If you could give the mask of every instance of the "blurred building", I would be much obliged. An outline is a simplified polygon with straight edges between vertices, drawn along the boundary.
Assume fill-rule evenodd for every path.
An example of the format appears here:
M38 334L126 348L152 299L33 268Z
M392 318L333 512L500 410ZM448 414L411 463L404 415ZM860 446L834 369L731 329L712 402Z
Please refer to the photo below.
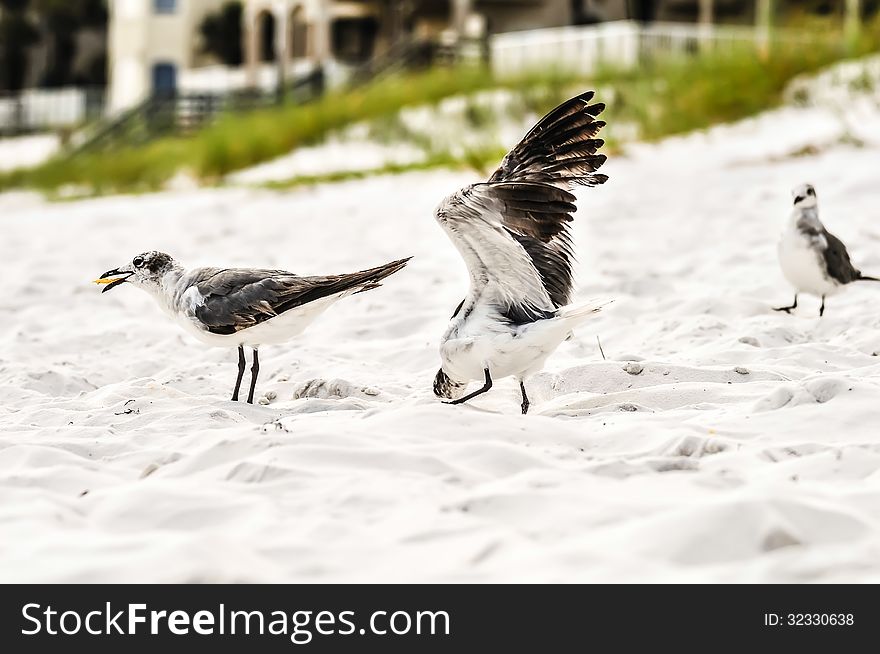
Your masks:
M374 57L380 57L407 42L454 44L461 38L480 39L492 33L569 25L582 22L581 17L590 11L599 21L626 17L626 0L260 0L245 0L245 56L253 81L256 77L256 66L271 61L289 62L305 58L325 63L329 61L352 65L361 64Z
M873 16L880 10L880 1L876 0L624 0L623 4L614 1L615 9L622 4L626 17L644 22L716 22L728 24L753 24L763 17L772 16L778 19L799 15L842 16L848 12L860 13L862 18ZM582 0L588 5L602 5L601 0Z
M111 0L109 8L109 105L111 112L135 105L154 92L174 91L177 87L180 71L198 67L200 49L194 45L200 23L209 12L220 8L224 0Z
M205 90L222 87L263 86L313 66L356 66L377 57L394 53L401 43L420 42L455 43L462 35L477 40L495 32L577 24L585 14L603 20L625 17L626 0L382 0L242 0L242 35L245 65L240 71L218 70L199 48L199 26L209 13L216 12L230 0L113 0L110 4L109 66L111 111L135 105L149 95L183 87Z
M42 5L34 1L7 4L15 10L0 5L0 91L16 91L22 89L79 86L101 86L105 83L107 33L105 15L98 0L91 3L82 2L71 12L52 4Z
M479 43L492 34L629 19L645 22L658 21L752 23L773 4L778 7L790 4L790 0L240 0L241 9L236 41L240 41L243 67L224 66L203 52L199 29L207 15L216 14L232 0L111 0L109 40L110 111L115 111L135 105L152 94L182 89L219 93L240 88L273 88L282 80L294 79L317 67L329 72L342 72L383 59L403 58L406 48L416 43L436 46L434 51L459 52L461 43ZM827 0L824 4L839 5L846 0Z
M245 0L246 61L252 67L261 62L307 58L323 61L330 60L350 64L357 64L390 51L395 45L410 41L454 41L462 34L477 38L489 33L567 25L574 23L580 4L571 0ZM627 0L595 0L595 2L623 7Z
M107 18L103 0L78 0L61 3L32 0L17 0L0 2L0 135L15 134L78 125L100 116L103 112L107 62L106 50L107 32Z
M630 3L631 7L631 18L646 22L657 21L670 22L680 22L717 21L727 23L753 23L756 12L756 6L762 0L634 0Z

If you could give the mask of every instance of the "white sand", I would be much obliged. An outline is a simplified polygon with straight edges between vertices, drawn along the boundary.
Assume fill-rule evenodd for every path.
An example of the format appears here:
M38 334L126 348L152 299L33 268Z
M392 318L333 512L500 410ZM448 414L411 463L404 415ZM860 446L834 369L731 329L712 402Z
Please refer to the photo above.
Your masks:
M516 384L508 379L469 406L444 407L430 393L440 335L467 282L460 258L430 216L437 201L471 176L461 173L421 173L276 193L246 189L202 190L51 204L29 195L0 195L0 274L5 292L0 301L0 581L880 581L880 287L865 284L829 301L825 318L817 318L818 302L805 297L794 317L769 310L792 297L776 265L775 241L795 183L816 183L824 219L850 245L854 261L867 272L880 273L880 143L860 148L837 144L839 123L829 126L821 109L788 109L705 134L639 148L608 163L611 183L584 193L575 224L581 298L611 296L617 301L549 359L548 370L529 383L534 414L521 417ZM186 263L279 266L303 273L342 272L413 254L413 263L379 290L348 299L331 310L296 343L263 349L260 395L278 395L267 407L228 402L236 371L235 352L204 348L168 321L147 295L125 285L103 296L88 280L150 248L166 249ZM829 144L820 154L794 158L782 156L811 143ZM609 361L598 355L598 333Z
M408 165L425 160L425 153L414 146L399 144L393 146L376 143L362 138L357 139L331 139L319 145L300 148L286 155L229 175L228 182L238 184L259 184L299 177L309 177L341 172L377 170L390 165Z
M60 149L60 140L56 134L38 134L25 136L4 138L0 139L0 172L39 165L55 154Z
M404 108L391 119L387 118L358 123L330 135L325 141L315 145L300 148L280 157L228 175L226 181L231 184L256 185L327 174L366 171L380 172L387 166L417 164L443 152L462 160L469 151L500 150L517 142L540 117L525 111L523 96L502 89L474 93L466 96L453 96L436 103ZM481 114L491 114L493 118L476 130L468 116L471 111Z

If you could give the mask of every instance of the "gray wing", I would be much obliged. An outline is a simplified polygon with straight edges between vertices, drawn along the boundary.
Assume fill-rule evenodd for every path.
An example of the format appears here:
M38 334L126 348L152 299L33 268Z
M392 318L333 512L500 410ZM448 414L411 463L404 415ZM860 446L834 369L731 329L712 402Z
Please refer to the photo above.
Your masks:
M849 254L843 242L825 229L824 235L827 242L827 247L824 251L824 258L827 271L830 277L842 284L848 284L861 278L862 276L859 270L855 268L851 262Z
M253 269L203 269L194 272L193 284L202 298L194 309L194 315L210 332L218 334L231 334L251 327L292 309L326 297L348 292L357 293L378 287L381 280L404 267L409 259L403 259L375 268L345 275L301 277L285 271Z
M594 93L587 92L564 103L545 116L506 157L487 183L468 186L446 200L437 210L437 218L464 258L471 277L472 291L491 283L512 319L519 322L537 319L568 303L571 295L573 254L569 225L576 210L575 197L570 191L576 185L594 186L606 182L607 176L596 173L607 158L596 152L605 142L594 137L606 123L594 119L605 109L603 104L589 105Z

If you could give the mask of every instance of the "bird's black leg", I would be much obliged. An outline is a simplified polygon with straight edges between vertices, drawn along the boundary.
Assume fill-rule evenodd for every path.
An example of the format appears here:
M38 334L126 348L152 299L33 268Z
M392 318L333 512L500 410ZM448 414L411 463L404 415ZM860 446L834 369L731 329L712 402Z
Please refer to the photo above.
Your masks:
M530 404L527 394L525 389L523 380L520 380L520 388L522 396L522 402L521 407L523 415L527 414Z
M487 392L492 388L492 381L489 368L484 369L485 377L485 382L484 386L476 391L458 399L446 403L448 404L460 404L469 401L475 397Z
M820 318L824 315L825 309L825 297L823 294L819 314Z
M239 345L238 350L239 359L238 362L238 375L232 398L232 401L238 401L240 388L242 382L246 364L244 349L243 345Z
M258 350L257 348L253 348L253 363L251 369L251 383L247 402L253 405L253 402L256 384L260 367L259 365Z
M774 311L782 311L790 314L792 310L797 308L798 304L798 295L796 292L792 306L774 308Z

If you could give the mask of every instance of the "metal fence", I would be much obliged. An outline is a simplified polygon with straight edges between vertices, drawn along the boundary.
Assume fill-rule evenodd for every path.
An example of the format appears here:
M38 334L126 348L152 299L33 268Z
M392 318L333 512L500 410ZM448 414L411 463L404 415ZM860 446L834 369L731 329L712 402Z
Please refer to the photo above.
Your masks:
M17 93L0 92L0 134L10 135L70 127L75 127L100 117L103 113L105 93L103 88L83 87L69 87L54 89L28 89Z
M224 113L252 111L286 102L303 103L320 96L324 89L323 69L316 69L289 84L284 88L268 92L256 89L247 89L230 93L187 93L179 92L154 95L135 107L115 116L98 122L73 138L68 153L110 149L144 142L170 134L187 134L192 133Z
M630 21L618 21L594 25L543 29L494 35L490 42L490 54L493 71L498 75L505 76L542 69L564 69L590 74L602 65L630 68L647 59L668 55L680 55L748 47L764 47L769 43L770 33L760 27L663 23L642 24ZM774 30L773 41L809 43L819 40L813 35L787 30Z

